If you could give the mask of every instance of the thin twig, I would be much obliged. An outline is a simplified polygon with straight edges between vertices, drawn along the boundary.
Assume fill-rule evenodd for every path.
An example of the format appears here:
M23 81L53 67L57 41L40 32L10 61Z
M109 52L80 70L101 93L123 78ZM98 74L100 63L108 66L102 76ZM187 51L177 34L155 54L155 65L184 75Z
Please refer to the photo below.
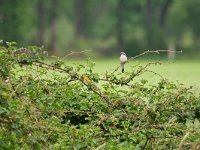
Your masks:
M189 136L190 132L188 131L184 136L181 141L179 145L179 146L178 150L181 150L184 142L187 138Z
M95 112L86 111L76 110L64 110L60 112L57 112L61 114L66 113L75 113L86 114L90 115L88 114L95 114Z
M4 119L5 120L1 119L0 120L0 124L11 124L12 122L13 121L9 121Z
M135 59L144 55L148 53L153 53L160 54L160 52L170 52L181 53L182 51L181 49L181 51L167 50L148 50L140 54L130 58L129 61Z
M103 143L103 144L99 146L94 150L99 150L105 146L106 144L107 143Z
M82 50L84 51L76 52L72 51L68 54L63 57L62 60L70 56L75 54L79 54L91 51L92 50Z
M145 143L142 149L143 150L145 150L149 140L149 138L147 138Z
M160 75L160 74L155 72L151 70L146 69L145 72L149 72L153 74L152 76L155 75L159 76L161 79L164 79L164 77Z

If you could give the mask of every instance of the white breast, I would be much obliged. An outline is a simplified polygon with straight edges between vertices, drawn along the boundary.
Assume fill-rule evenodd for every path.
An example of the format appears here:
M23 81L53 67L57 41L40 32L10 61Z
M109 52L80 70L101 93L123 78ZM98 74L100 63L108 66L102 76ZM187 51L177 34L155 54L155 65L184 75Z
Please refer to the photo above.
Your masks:
M121 64L125 64L127 61L127 57L125 55L121 55L120 58L120 62Z

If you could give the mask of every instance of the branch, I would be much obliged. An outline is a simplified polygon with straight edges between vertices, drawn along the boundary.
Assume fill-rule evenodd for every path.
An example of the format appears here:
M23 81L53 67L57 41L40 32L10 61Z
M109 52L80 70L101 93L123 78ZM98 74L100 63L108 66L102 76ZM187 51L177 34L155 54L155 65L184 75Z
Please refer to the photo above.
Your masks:
M0 124L11 124L13 122L3 119L5 120L1 119L0 120Z
M179 146L178 150L181 150L182 148L183 143L184 143L188 136L189 136L190 132L188 131L183 138L180 143Z
M91 51L92 50L82 50L84 51L77 52L71 51L69 54L65 55L62 59L64 59L70 56L75 54L79 54Z
M61 73L67 73L70 77L75 79L79 81L88 88L88 90L92 91L96 94L98 95L109 103L107 96L103 95L99 88L97 86L93 87L92 86L90 83L86 83L82 77L82 76L75 72L65 69L62 68L54 65L45 63L40 61L33 61L33 63L32 61L33 65L44 68L49 69L60 72ZM29 64L25 64L23 65L27 65Z
M95 150L99 150L103 148L104 146L105 148L106 143L104 143L100 145L96 148L95 149Z
M145 143L142 149L143 150L145 150L149 140L149 138L147 138Z
M160 65L163 63L159 62L151 62L147 64L143 67L142 67L135 72L133 71L129 77L127 79L123 80L116 80L110 79L112 80L106 79L100 79L101 81L105 81L110 82L117 85L123 85L130 86L128 83L130 82L136 77L145 72L150 72L154 74L154 75L158 75L159 77L163 78L161 75L153 71L145 69L148 67L149 67L149 66L154 64L155 65Z
M61 115L65 113L74 113L85 114L89 115L90 113L90 115L98 113L96 112L84 111L78 110L64 110L60 112L55 112L60 114L61 114Z
M169 52L182 53L182 49L181 51L167 50L148 50L140 54L130 58L129 61L133 59L135 59L144 55L148 53L153 53L160 54L160 52Z
M145 51L142 53L133 57L130 57L127 62L128 63L130 61L142 56L148 53L153 53L160 54L160 52L170 52L181 53L182 51L181 49L181 51L167 50L148 50L146 51ZM113 72L113 73L117 71L121 66L121 65L117 67Z

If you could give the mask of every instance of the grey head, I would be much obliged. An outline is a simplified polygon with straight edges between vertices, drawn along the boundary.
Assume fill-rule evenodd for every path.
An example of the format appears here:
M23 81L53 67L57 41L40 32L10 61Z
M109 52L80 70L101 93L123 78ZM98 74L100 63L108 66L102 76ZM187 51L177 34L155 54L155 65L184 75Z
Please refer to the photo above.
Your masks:
M126 55L125 56L127 55L123 52L119 53L122 55Z

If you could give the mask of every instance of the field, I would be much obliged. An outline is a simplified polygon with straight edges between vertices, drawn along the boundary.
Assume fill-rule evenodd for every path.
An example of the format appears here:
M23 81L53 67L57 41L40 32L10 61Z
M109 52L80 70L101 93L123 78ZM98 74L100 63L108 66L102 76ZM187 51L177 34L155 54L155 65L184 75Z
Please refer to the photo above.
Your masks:
M200 90L200 62L196 60L195 61L187 60L170 61L164 60L166 61L150 60L134 60L125 65L125 71L128 72L134 69L134 66L139 65L144 65L151 62L160 62L163 64L159 65L152 65L147 69L159 74L163 77L168 79L171 81L178 81L179 83L183 83L186 86L194 86L194 91L195 89L197 93L199 88ZM105 74L107 70L107 72L113 72L119 65L118 59L110 59L99 60L90 59L95 62L95 64L94 71L101 74ZM140 77L135 79L136 81L142 78L148 80L150 84L156 84L160 79L160 77L152 73L146 73L141 76ZM66 62L70 63L68 64L81 63L86 63L85 59L80 61L71 60ZM120 69L117 71L119 72L122 70Z

